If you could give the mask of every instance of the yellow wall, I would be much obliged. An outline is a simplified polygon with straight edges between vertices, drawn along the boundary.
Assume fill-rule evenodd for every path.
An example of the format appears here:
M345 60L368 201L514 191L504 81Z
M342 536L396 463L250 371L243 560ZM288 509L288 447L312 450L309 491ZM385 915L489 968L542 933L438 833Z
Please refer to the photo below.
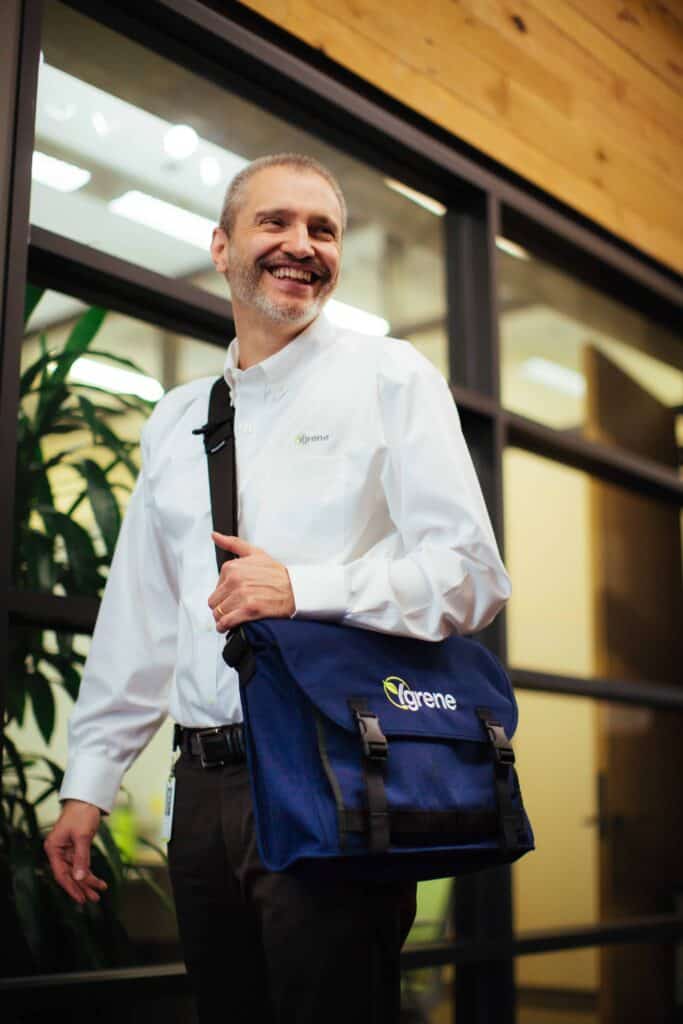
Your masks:
M391 0L246 0L244 4L345 67L651 255L683 273L683 8L677 0L508 0Z

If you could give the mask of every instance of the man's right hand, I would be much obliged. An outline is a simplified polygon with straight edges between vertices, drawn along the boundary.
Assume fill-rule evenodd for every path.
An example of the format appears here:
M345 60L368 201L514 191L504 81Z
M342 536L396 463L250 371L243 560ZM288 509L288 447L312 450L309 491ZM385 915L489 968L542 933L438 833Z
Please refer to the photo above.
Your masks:
M98 902L102 891L107 890L107 884L90 871L90 852L92 841L100 825L101 811L97 806L78 800L69 799L64 801L62 813L43 844L54 876L60 886L78 903L82 905L87 901Z

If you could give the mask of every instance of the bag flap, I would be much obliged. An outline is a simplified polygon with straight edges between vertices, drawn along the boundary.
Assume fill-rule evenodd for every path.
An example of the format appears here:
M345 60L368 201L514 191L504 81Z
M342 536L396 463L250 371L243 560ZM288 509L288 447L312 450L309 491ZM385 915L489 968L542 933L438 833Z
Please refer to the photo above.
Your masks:
M286 619L269 619L246 624L244 628L255 653L275 643L291 676L320 711L343 729L356 732L357 726L347 700L365 698L369 710L376 712L386 736L414 736L485 741L487 737L474 709L485 706L502 725L510 739L517 725L517 708L511 685L500 663L483 645L469 638L455 637L436 643L395 636L335 624Z

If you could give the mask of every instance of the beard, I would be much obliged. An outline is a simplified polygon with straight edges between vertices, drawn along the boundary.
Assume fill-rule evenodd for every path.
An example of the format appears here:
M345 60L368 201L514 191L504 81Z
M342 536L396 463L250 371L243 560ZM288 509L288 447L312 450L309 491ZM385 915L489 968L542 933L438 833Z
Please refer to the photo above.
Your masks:
M269 272L262 265L250 263L235 255L234 249L231 255L231 268L228 279L232 295L245 305L256 309L267 318L279 323L300 324L308 323L319 314L335 286L336 282L329 277L323 282L317 295L303 303L290 301L284 296L277 300L272 299L265 291L261 284L263 276Z

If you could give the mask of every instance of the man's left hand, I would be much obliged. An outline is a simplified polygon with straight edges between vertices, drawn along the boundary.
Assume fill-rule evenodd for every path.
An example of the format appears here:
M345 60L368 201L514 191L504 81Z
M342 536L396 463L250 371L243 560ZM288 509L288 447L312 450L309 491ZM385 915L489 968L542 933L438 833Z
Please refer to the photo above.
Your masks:
M273 559L264 551L237 537L212 532L212 538L216 546L240 556L223 563L216 588L209 598L208 603L213 613L218 633L224 633L248 621L273 617L291 618L295 610L295 601L288 572L285 566Z

